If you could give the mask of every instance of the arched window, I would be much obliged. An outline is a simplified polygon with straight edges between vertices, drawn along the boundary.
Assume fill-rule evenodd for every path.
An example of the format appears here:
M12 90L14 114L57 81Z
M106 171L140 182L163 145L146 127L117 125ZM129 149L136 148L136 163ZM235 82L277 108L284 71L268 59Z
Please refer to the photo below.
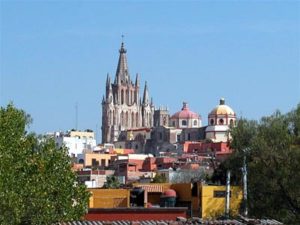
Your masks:
M223 125L224 124L224 120L222 119L220 119L219 122L220 125Z
M166 117L163 117L163 126L166 126L167 125L166 120L167 120Z
M134 122L134 112L132 112L131 117L131 127L133 128L135 123Z
M111 111L108 111L108 121L107 122L109 126L111 122Z
M139 127L139 120L138 111L136 114L136 122L135 120L136 123L136 127Z
M128 127L128 121L129 117L128 116L128 112L126 112L125 117L125 126Z
M233 119L230 119L230 126L233 126L234 124Z
M123 126L124 124L124 114L122 110L121 114L120 125Z
M113 125L113 111L110 111L110 125Z
M124 104L124 92L125 91L121 90L121 104Z
M162 140L163 139L163 135L162 132L159 132L159 140Z
M210 121L210 125L214 125L214 120L212 118Z
M187 125L187 121L186 120L182 120L182 126L186 126Z
M113 125L116 125L116 122L115 111L113 111Z
M197 126L198 124L197 120L194 120L194 126Z

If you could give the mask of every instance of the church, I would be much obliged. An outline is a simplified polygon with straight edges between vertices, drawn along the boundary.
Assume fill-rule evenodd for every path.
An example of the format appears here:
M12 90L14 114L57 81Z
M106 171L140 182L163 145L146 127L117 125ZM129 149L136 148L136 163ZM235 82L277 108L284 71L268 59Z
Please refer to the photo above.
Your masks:
M143 95L140 97L140 82L138 73L135 77L135 83L131 79L127 61L126 50L122 41L119 53L119 58L116 72L113 83L108 73L106 83L106 91L102 101L102 143L112 143L117 148L124 148L133 149L137 153L151 153L156 155L160 152L184 152L184 143L191 142L201 142L201 147L206 148L210 147L202 143L228 143L230 136L229 132L230 126L234 126L236 119L236 114L229 106L225 104L225 99L221 98L219 103L208 115L208 124L203 127L201 115L192 111L187 102L183 102L181 110L171 115L166 107L155 108L152 98L150 98L148 87L146 81L143 90Z
M147 82L145 82L142 99L140 96L140 87L139 74L136 73L135 82L132 81L129 72L126 53L127 52L122 41L119 53L119 58L114 81L112 82L109 74L107 75L106 84L106 92L104 97L103 95L102 106L102 143L112 143L118 140L121 132L129 129L144 128L150 128L153 126L154 106L152 99L150 99Z

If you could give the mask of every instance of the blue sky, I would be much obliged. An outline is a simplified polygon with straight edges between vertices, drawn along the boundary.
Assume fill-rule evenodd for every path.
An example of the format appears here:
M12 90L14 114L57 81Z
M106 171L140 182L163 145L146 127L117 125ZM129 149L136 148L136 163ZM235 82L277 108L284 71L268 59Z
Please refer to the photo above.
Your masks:
M225 97L227 103L239 115L253 120L272 113L277 109L285 113L295 107L300 101L300 1L115 1L2 1L0 3L1 26L0 73L0 105L4 106L11 100L16 106L24 109L34 118L30 129L38 133L60 130L67 130L75 127L75 105L78 104L78 129L101 129L101 100L104 93L106 74L115 75L122 33L124 34L130 73L133 78L139 72L142 84L147 80L150 93L156 106L168 106L172 114L181 109L182 101L188 101L191 110L201 113L203 124L207 124L207 115L211 109L217 105L220 97Z

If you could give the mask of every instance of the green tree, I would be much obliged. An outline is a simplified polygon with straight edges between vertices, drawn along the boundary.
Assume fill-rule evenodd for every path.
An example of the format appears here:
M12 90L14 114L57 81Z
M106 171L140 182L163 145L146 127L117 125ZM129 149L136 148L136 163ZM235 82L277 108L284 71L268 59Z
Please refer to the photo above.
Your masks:
M107 176L106 181L103 187L107 189L116 189L120 188L121 184L119 180L116 176Z
M225 161L216 173L214 178L225 178L219 174L224 174L227 169L231 169L235 183L241 184L241 169L244 156L246 153L248 169L248 200L250 215L256 217L267 217L274 218L289 224L300 224L300 140L300 104L296 109L284 115L279 112L267 117L263 117L259 123L245 120L240 120L235 128L233 128L231 134L233 138L231 145L235 152L229 159Z
M152 183L166 183L167 181L166 175L165 177L163 174L155 174L157 175L153 178Z
M39 140L35 134L27 134L26 127L31 121L31 117L22 110L16 109L11 103L5 108L1 107L0 112L0 197L0 224L50 224L57 222L80 219L82 215L86 214L89 194L86 190L85 186L79 185L76 181L76 175L72 172L70 158L68 157L66 148L56 148L54 140L46 138Z

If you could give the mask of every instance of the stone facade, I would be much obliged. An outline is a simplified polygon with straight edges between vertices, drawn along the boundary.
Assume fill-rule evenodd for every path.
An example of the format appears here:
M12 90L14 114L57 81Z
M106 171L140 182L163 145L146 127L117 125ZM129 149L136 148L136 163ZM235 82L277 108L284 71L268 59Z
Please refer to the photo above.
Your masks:
M106 86L106 93L102 101L102 143L112 143L118 140L122 131L130 129L148 128L153 126L154 106L152 100L150 98L147 83L145 83L142 100L140 97L140 89L139 74L136 75L135 83L132 82L129 72L127 63L126 50L124 46L123 42L119 51L120 54L115 78L112 84L109 74L107 75Z

